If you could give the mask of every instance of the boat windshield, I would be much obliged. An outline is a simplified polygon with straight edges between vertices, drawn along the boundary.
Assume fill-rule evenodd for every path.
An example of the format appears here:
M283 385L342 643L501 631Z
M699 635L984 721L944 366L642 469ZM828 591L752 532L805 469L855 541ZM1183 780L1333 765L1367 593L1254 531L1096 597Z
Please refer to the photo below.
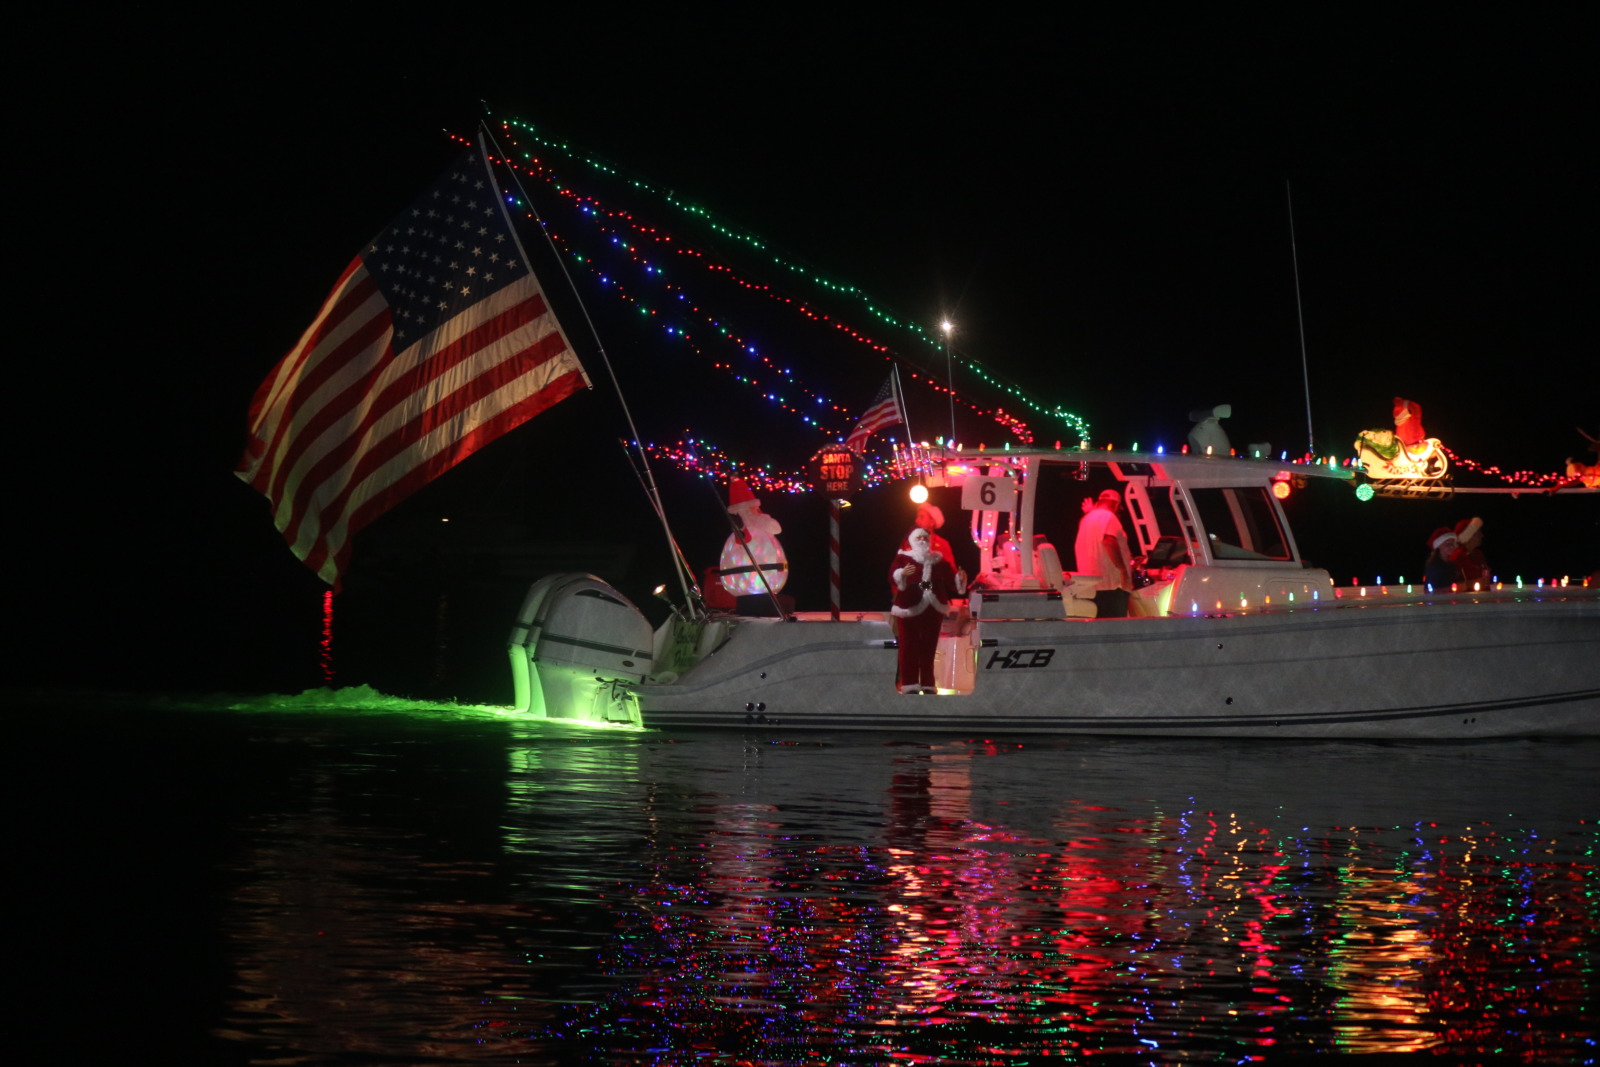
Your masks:
M1213 560L1257 560L1286 561L1292 559L1287 537L1266 487L1259 486L1213 488L1191 488L1190 493L1201 523L1207 534Z

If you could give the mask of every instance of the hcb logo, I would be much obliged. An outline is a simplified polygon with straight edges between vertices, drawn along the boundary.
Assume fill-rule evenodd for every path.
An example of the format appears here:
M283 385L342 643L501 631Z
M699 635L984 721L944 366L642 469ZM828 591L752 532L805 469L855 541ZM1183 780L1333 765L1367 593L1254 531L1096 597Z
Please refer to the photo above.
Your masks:
M1050 648L1041 649L1015 649L1004 652L994 652L984 669L991 669L998 665L1003 669L1020 668L1034 668L1048 666L1056 649Z

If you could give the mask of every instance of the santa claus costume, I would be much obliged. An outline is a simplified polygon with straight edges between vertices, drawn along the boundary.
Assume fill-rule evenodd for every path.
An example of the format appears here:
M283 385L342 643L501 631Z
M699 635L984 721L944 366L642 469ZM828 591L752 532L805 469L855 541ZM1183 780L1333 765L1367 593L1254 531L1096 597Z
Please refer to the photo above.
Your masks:
M896 554L890 573L893 600L891 612L896 624L898 639L898 664L897 687L902 694L935 693L934 663L942 620L951 610L951 601L955 593L955 572L950 560L931 547L931 531L919 527L912 530L907 540L909 547Z
M1440 591L1447 590L1461 581L1461 570L1457 561L1462 552L1451 527L1440 527L1430 534L1428 542L1430 551L1424 569L1424 581L1432 588Z
M1422 423L1422 405L1401 397L1393 397L1393 418L1395 426L1395 437L1407 448L1414 449L1423 444L1427 436Z

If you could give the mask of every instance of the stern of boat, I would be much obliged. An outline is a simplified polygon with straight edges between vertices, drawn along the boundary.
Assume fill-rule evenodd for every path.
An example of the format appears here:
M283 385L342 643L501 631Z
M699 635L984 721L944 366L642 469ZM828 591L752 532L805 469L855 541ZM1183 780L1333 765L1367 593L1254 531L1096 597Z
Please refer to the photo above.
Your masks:
M557 574L540 579L529 589L512 630L508 645L517 710L534 717L568 719L597 723L640 725L639 704L634 688L652 672L654 635L647 619L625 596L600 579L584 574Z

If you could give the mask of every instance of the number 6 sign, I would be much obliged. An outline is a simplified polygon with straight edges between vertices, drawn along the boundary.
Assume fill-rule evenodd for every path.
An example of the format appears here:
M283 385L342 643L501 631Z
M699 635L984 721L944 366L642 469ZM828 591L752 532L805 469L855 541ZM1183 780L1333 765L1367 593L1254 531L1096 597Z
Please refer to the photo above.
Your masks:
M1014 509L1016 502L1016 483L1011 477L968 477L962 485L961 507L973 511L1009 511Z

